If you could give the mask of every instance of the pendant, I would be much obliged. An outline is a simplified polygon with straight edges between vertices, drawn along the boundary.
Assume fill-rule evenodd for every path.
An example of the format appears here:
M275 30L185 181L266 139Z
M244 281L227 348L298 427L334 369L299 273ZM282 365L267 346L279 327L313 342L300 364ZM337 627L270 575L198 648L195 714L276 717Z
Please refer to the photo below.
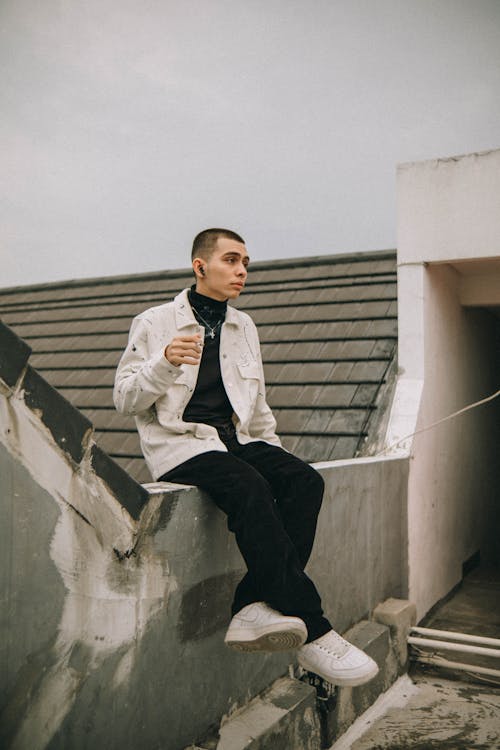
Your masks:
M215 333L214 329L211 329L209 334L211 339L214 339L215 337Z

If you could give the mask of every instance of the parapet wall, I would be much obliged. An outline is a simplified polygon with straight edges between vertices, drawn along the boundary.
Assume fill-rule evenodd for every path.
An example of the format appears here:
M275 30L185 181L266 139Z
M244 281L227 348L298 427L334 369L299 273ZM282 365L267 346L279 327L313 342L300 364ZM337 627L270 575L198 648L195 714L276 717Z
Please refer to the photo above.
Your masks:
M133 746L179 750L206 733L207 729L270 685L293 661L293 653L279 655L239 654L226 649L223 642L234 584L243 573L243 563L222 513L198 489L162 484L138 486L93 445L92 427L26 364L30 352L11 339L21 354L15 367L0 367L0 496L2 516L0 574L5 597L1 611L1 705L0 746L17 750L54 750ZM323 594L326 611L341 631L365 615L383 598L405 595L405 496L407 460L363 459L317 466L326 480L327 490L310 570ZM11 334L0 328L0 355L7 350L2 344Z

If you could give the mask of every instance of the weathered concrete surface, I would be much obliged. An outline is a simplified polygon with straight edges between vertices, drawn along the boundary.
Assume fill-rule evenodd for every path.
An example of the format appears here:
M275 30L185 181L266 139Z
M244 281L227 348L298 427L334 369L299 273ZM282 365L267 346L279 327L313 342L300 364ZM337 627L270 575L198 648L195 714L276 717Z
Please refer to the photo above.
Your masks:
M175 750L200 736L212 722L258 693L287 670L289 656L242 655L229 651L223 644L224 629L229 618L233 582L241 574L239 554L218 510L194 489L156 496L148 507L131 556L119 557L104 537L70 505L57 500L37 485L26 469L2 448L2 516L9 521L3 526L4 576L3 627L10 635L2 655L2 747L31 750L104 747L112 749L131 743Z
M314 688L290 677L283 677L276 682L242 709L231 716L223 723L218 732L195 746L191 745L187 750L210 750L215 747L219 750L291 750L320 750L321 744L320 728L316 710L316 692Z
M331 750L435 750L497 750L500 746L500 690L484 685L474 685L437 678L415 676L412 681L407 677L403 678L368 711L345 735L332 745Z
M406 600L390 598L381 603L374 609L373 616L376 622L380 623L389 627L393 645L396 650L398 659L401 669L406 668L408 660L408 652L407 637L411 626L416 624L416 605Z
M2 647L2 694L0 733L2 747L37 750L50 746L95 675L106 684L110 695L114 695L119 681L125 681L135 657L135 649L150 619L164 607L171 580L161 558L146 550L141 565L128 565L119 561L112 547L96 528L79 514L72 505L52 496L37 484L26 468L1 446L1 513L6 522L2 524ZM85 704L85 725L106 721L92 703ZM89 734L88 730L79 737L65 738L66 747L84 747Z
M389 628L376 622L362 621L356 625L344 634L345 638L356 645L370 655L377 663L379 667L379 672L376 677L366 684L356 687L337 687L337 699L332 709L323 715L323 733L325 742L330 743L346 731L351 724L376 700L378 696L393 684L401 672L397 656L397 652L391 640Z
M377 459L364 458L315 465L322 474L326 486L324 503L320 515L315 543L308 571L321 592L324 608L335 629L341 633L355 623L369 616L375 606L390 597L407 597L407 529L406 502L408 463L406 458Z
M0 587L1 595L0 618L0 658L2 678L0 682L0 713L10 704L9 719L16 713L24 713L27 708L28 687L39 679L48 660L47 655L52 649L64 605L65 589L63 582L50 556L51 541L60 515L60 510L48 493L39 487L20 464L13 460L0 442L0 485L1 507L0 542ZM0 729L0 746L5 747L5 735L9 724L4 715Z

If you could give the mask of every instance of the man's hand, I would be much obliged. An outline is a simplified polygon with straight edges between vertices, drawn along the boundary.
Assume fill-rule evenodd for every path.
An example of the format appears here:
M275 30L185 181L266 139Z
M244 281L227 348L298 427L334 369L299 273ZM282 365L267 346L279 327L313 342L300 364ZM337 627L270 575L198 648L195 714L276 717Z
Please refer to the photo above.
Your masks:
M202 349L202 337L198 334L190 336L174 338L170 344L164 349L164 355L169 362L175 366L179 366L183 364L197 365L200 361Z

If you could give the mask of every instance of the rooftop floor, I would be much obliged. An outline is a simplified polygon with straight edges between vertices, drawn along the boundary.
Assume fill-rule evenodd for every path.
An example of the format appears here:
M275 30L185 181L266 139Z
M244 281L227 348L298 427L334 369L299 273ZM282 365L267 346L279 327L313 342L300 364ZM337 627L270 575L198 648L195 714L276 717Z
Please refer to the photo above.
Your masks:
M415 665L408 676L404 676L386 693L332 746L331 750L435 750L498 750L500 746L500 686L473 678L460 679L461 672L437 671L424 666ZM423 623L425 627L496 638L500 638L500 568L478 568L467 575L456 591L426 617ZM498 659L492 660L490 666L499 668Z

